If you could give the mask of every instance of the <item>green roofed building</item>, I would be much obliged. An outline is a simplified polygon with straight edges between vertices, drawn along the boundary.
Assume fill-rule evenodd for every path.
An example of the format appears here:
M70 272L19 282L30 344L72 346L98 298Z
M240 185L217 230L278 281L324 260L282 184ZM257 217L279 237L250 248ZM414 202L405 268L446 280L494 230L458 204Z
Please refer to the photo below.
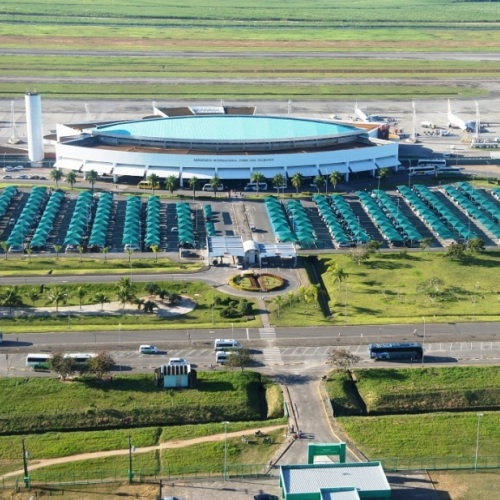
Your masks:
M292 465L281 466L280 477L280 484L283 500L317 500L330 499L334 500L341 499L388 499L391 495L391 489L380 462L365 462L361 463L339 463Z

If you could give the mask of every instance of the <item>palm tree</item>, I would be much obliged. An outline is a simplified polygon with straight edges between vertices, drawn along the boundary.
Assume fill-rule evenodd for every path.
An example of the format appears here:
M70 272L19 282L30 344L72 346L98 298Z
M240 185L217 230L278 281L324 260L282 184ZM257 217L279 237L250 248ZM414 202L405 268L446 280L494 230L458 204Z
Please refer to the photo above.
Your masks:
M339 265L335 264L327 269L330 274L334 279L334 280L338 282L338 290L340 290L342 281L345 281L348 277L349 276L347 272L345 272L343 268L338 266Z
M50 304L55 302L56 306L56 313L58 312L58 308L60 303L66 303L68 295L66 291L62 288L58 286L53 287L48 289L47 295L48 303Z
M329 180L333 187L334 192L335 190L337 185L342 179L343 178L341 174L337 171L332 171L329 177Z
M109 252L109 247L102 247L101 249L101 253L105 256L104 257L105 262L107 262L107 255Z
M154 196L155 192L155 187L158 186L159 188L160 181L160 177L156 174L152 173L148 176L147 180L151 182L152 189L152 193Z
M122 288L118 288L116 294L119 301L122 306L123 310L124 309L126 304L129 303L134 303L136 300L136 296L133 290L134 289Z
M38 301L41 295L40 289L37 287L32 287L34 288L30 288L26 293L26 296L30 299L33 305L34 308L37 300Z
M383 168L379 170L378 174L381 182L385 182L390 178L391 174L391 170L388 168Z
M105 293L99 292L95 294L95 302L101 304L101 311L103 311L104 305L105 303L109 303L110 301L108 297Z
M63 175L62 171L58 169L52 169L50 173L50 178L56 183L56 187L58 187L58 184L61 179L62 179Z
M291 181L292 186L296 189L296 193L298 194L299 189L301 186L303 182L303 177L301 173L299 171L292 176Z
M54 244L53 246L54 250L56 253L56 260L58 259L60 251L61 251L62 247L60 244Z
M159 250L159 246L157 245L151 245L150 247L152 252L154 253L155 259L155 264L157 261L157 255Z
M9 314L12 314L12 308L22 306L23 302L17 286L9 286L11 287L6 287L0 295L0 305L4 307L9 307Z
M272 183L273 187L277 190L277 194L279 197L279 190L283 188L284 190L285 182L285 178L283 174L277 174L272 178Z
M98 174L95 170L91 170L85 173L85 180L91 184L91 188L93 192L94 190L94 186L98 179Z
M77 248L78 251L80 255L80 264L82 261L82 256L84 252L84 247L82 245L78 245Z
M167 178L165 184L168 191L172 194L177 187L178 179L176 176L172 175L168 177Z
M29 259L29 263L31 263L31 255L33 251L31 247L27 246L25 249L26 254L27 254Z
M280 317L280 309L284 302L284 299L282 295L279 295L275 297L273 301L277 306L277 315L279 319Z
M193 193L193 199L195 199L196 188L197 190L199 186L199 179L195 177L193 177L189 179L188 184L191 189L192 189Z
M1 247L4 252L5 256L5 260L9 259L8 258L8 250L9 246L7 242L8 241L1 241L0 244Z
M325 181L324 180L322 176L318 174L319 175L315 176L313 182L317 189L317 190L319 194L320 190L323 186Z
M76 184L77 180L77 176L75 172L74 171L70 171L66 176L65 180L71 187L72 190L74 188L74 184Z
M220 186L222 185L220 180L218 176L215 176L210 179L209 183L214 191L215 197L217 196L217 192Z
M257 196L259 193L259 183L261 183L265 181L265 177L261 172L257 171L253 172L250 178L250 181L256 184L256 190Z
M78 286L76 290L76 295L79 300L80 311L81 309L82 311L82 304L83 300L87 294L87 291L86 287L82 286Z

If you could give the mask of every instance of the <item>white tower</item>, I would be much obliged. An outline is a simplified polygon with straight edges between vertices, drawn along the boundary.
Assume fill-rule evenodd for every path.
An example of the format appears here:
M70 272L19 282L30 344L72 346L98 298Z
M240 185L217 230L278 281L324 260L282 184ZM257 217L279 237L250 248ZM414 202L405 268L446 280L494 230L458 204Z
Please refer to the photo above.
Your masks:
M30 162L41 162L44 158L42 121L41 100L41 96L36 93L25 93L25 99L27 130L28 154Z

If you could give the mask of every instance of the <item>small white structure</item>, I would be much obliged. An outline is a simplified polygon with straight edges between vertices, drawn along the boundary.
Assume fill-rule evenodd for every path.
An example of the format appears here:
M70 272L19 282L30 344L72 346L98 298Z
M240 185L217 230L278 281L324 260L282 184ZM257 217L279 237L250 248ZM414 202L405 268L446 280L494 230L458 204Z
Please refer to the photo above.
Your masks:
M33 162L40 162L44 159L43 136L42 118L41 97L38 93L26 93L25 96L26 118L27 122L27 132L28 152L29 160Z

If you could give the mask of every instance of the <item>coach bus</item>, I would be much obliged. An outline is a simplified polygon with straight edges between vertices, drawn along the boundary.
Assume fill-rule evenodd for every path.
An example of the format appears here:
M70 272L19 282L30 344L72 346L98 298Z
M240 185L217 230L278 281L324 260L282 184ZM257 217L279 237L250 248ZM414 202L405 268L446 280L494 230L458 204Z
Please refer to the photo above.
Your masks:
M31 367L36 370L37 369L49 369L50 360L52 359L52 355L45 353L32 353L27 355L26 360L26 366Z
M421 343L415 342L409 343L394 343L372 344L369 345L369 350L370 358L376 360L398 360L402 359L417 360L422 360L424 353L424 351Z
M95 353L69 353L64 355L65 358L70 358L74 360L76 364L82 365L88 363L89 359L97 357Z

